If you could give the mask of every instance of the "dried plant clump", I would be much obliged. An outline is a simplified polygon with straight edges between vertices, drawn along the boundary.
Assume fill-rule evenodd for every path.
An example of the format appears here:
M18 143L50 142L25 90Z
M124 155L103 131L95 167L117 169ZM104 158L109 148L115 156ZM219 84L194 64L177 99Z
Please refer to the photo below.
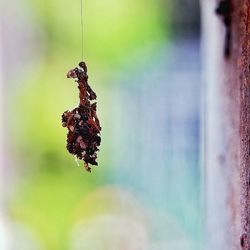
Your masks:
M91 88L88 83L87 67L84 62L80 62L78 67L69 71L67 74L67 78L73 78L78 84L80 102L78 107L73 109L74 110L66 111L62 114L62 126L68 128L67 141L67 149L70 153L74 155L79 159L84 161L84 166L87 171L92 172L89 164L94 165L98 165L97 160L97 152L99 151L98 147L100 146L101 140L100 133L101 129L99 120L96 113L96 102L93 102L97 97L95 93Z

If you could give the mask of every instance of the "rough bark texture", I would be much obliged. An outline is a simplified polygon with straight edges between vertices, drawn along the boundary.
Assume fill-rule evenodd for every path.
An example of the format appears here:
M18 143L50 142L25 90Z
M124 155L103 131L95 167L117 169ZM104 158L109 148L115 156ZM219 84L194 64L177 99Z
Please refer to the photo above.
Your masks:
M216 14L215 10L219 5L221 1L211 0L203 0L202 3L203 34L205 75L206 83L205 91L206 103L205 113L204 160L205 168L206 210L205 219L207 228L206 235L206 249L220 250L227 249L250 249L250 152L250 0L237 0L227 1L231 6L230 16L231 20L230 25L225 25L225 16ZM228 28L230 32L229 55L225 55L225 45L228 41Z
M240 99L241 103L240 112L240 128L241 146L240 155L241 177L241 184L242 190L241 194L242 216L242 229L241 244L243 249L250 249L250 199L249 195L250 187L250 59L250 2L245 0L246 1L241 1L240 5L235 2L235 6L239 5L239 6L235 15L236 23L234 29L238 32L236 41L239 45L238 58L239 62L237 70L238 78L238 83L240 87L240 92L241 94Z

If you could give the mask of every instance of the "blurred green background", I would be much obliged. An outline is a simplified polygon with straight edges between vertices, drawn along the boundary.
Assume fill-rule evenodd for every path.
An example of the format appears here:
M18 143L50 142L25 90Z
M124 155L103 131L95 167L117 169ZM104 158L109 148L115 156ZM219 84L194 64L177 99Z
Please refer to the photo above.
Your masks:
M192 18L190 14L185 21L176 18L182 15L174 10L183 3L190 9L198 6L196 2L188 1L175 3L149 0L121 0L83 1L84 39L84 57L89 69L89 82L98 95L98 112L102 125L102 142L98 158L99 166L94 168L91 174L87 173L82 166L78 167L74 159L65 149L66 130L61 127L61 115L65 110L75 107L78 103L78 92L74 82L66 79L66 72L77 65L81 59L80 1L39 0L35 1L28 0L19 2L19 15L26 18L24 24L20 22L18 26L20 33L30 32L29 42L19 40L17 47L21 50L29 51L29 60L12 62L19 72L10 78L11 83L7 90L8 96L5 100L8 114L8 144L12 154L7 154L10 167L8 177L12 187L7 193L7 205L8 219L11 225L11 249L46 249L51 250L82 249L86 250L137 249L149 250L184 249L199 249L200 239L200 217L199 138L199 91L199 46L197 28L197 21L191 22L189 29L195 32L187 32L186 21ZM180 64L187 56L191 58L184 64ZM184 29L180 30L178 21L184 24ZM184 91L179 82L187 84ZM183 78L175 80L176 74ZM19 23L18 17L12 23ZM25 22L29 23L29 27L25 26Z

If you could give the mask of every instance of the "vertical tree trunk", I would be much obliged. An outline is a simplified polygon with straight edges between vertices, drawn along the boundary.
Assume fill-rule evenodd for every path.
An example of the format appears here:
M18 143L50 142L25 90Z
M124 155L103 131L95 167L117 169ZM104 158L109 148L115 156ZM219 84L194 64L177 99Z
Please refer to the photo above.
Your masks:
M205 241L206 249L212 250L235 249L250 249L250 161L250 56L250 0L225 0L222 2L215 0L202 0L203 55L205 70L204 78L206 83L204 92L206 99L204 126L204 151L206 207L205 220L207 229L205 237ZM223 8L217 9L220 3L225 4ZM229 9L224 7L229 5Z

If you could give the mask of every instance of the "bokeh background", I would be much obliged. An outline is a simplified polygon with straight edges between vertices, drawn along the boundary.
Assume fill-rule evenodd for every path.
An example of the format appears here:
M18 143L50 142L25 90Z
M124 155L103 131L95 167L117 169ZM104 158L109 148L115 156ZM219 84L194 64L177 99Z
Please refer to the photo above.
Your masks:
M97 1L83 0L84 38L84 57L89 69L89 82L98 95L98 112L102 125L102 142L98 160L99 166L94 168L91 174L87 173L65 149L66 130L61 127L61 113L78 105L78 92L73 81L66 79L66 72L77 65L81 59L80 1L38 0L3 0L1 4L0 71L1 101L1 178L0 249L27 250L45 249L52 250L188 250L201 249L202 238L200 152L200 111L201 97L200 62L200 35L199 6L196 0L169 1L165 0L107 0Z

